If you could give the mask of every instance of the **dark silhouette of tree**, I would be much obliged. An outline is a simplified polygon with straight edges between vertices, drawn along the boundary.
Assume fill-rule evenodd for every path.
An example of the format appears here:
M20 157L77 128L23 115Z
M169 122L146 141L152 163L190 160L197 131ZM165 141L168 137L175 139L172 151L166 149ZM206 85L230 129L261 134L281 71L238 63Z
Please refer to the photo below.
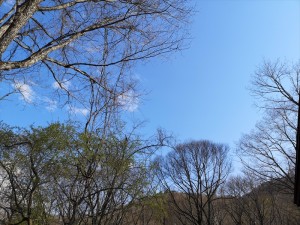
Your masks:
M204 224L209 225L214 224L214 214L215 216L214 202L218 197L218 192L219 188L225 181L230 169L230 163L227 155L229 148L225 145L213 143L209 141L192 141L178 145L162 159L158 160L159 168L158 172L161 183L166 192L169 196L171 204L176 216L181 224Z
M299 108L299 79L300 69L299 64L291 65L278 61L273 63L269 62L265 62L257 71L253 77L251 90L254 95L259 98L259 106L266 110L261 122L257 124L254 130L249 134L243 136L239 144L240 154L247 157L243 159L246 167L258 176L267 180L276 179L283 185L282 189L291 193L295 190L295 198L299 184L295 180L295 169L298 162L296 164L296 135L298 128L297 120ZM295 203L299 205L296 200Z

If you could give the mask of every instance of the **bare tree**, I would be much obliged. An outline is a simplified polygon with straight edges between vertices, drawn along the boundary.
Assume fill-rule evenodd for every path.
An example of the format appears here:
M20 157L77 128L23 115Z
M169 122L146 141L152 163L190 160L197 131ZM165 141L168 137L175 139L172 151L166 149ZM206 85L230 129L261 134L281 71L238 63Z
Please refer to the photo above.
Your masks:
M225 181L230 169L230 163L227 155L229 148L225 145L217 144L207 141L194 141L178 145L164 158L160 160L160 167L159 176L163 186L166 189L176 215L181 224L205 224L210 225L215 224L214 211L214 201L218 198L217 196L220 185Z
M238 225L247 224L258 224L262 225L267 224L274 224L275 217L274 208L273 196L269 194L268 190L262 190L259 186L260 182L250 174L245 175L247 176L240 177L242 176L233 177L228 181L226 185L225 192L227 195L224 199L226 203L226 209L233 223Z
M292 193L294 189L294 172L296 160L296 143L297 121L299 86L300 65L296 64L292 66L277 61L276 63L266 62L258 69L253 78L251 90L254 95L259 98L259 106L266 110L263 119L256 126L251 133L243 136L240 141L238 147L244 163L246 167L258 176L267 180L276 179L281 184L283 190Z
M98 115L105 117L104 109L110 107L109 112L116 106L122 105L125 101L136 96L134 90L135 84L130 75L130 67L135 61L149 58L182 48L182 41L186 34L183 27L189 13L187 0L132 0L128 1L118 0L51 0L47 1L37 0L25 1L21 0L11 1L0 1L1 8L0 16L0 85L7 88L7 93L2 93L2 98L15 92L21 93L27 102L33 102L32 97L36 98L48 105L71 103L70 110L76 110L80 107L90 112L89 120ZM38 96L32 96L34 90L38 92ZM59 98L52 98L55 93L59 94Z
M246 185L246 179L243 179L243 177L237 176L235 177L231 177L227 180L225 185L222 188L222 202L223 210L225 210L229 219L227 219L228 223L233 224L240 225L247 224L249 216L247 209L247 205L243 196L251 191L248 185Z
M299 210L297 213L297 207L292 204L291 197L292 196L283 194L278 190L278 186L273 182L264 182L264 180L260 180L251 173L247 173L240 176L231 177L227 182L224 188L224 196L222 199L223 205L229 216L225 224L235 224L237 225L250 224L271 225L298 224L299 216Z

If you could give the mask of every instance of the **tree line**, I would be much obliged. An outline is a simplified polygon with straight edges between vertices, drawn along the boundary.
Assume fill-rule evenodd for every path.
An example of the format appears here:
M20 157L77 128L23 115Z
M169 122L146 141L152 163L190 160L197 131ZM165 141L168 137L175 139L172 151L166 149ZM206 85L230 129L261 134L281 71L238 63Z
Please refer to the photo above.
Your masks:
M14 128L1 123L0 142L1 153L0 158L0 171L1 175L0 188L0 220L2 224L149 224L201 224L206 225L225 224L298 224L300 212L292 203L291 190L281 185L289 182L288 177L282 177L278 179L269 179L265 177L258 177L250 170L245 170L244 175L230 176L231 165L228 146L207 141L193 141L176 145L167 155L153 158L153 154L160 147L166 144L167 138L161 134L154 140L147 142L135 136L125 136L114 133L105 138L99 134L93 133L79 132L80 128L73 125L56 123L48 126L28 129Z

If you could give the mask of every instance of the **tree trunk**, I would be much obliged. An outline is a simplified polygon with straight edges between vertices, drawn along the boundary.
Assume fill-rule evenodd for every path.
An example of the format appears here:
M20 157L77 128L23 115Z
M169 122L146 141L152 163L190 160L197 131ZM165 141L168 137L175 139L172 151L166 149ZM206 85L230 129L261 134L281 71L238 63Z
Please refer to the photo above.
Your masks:
M299 93L298 108L298 122L297 126L296 143L296 157L295 174L295 178L294 195L294 202L299 208L300 204L300 165L299 167L300 159L300 104L299 106L300 100L300 95Z

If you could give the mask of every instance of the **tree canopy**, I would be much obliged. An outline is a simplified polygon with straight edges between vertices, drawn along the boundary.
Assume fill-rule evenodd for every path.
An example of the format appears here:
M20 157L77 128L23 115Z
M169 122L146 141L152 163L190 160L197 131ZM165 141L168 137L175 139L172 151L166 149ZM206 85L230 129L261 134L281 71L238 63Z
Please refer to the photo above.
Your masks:
M25 101L33 102L33 91L38 92L39 100L51 105L71 103L74 110L78 107L83 107L92 117L107 109L126 104L126 100L134 97L135 82L130 76L130 67L134 61L145 59L182 48L182 41L186 34L183 30L189 11L186 0L132 0L128 1L118 0L50 0L44 1L38 0L14 1L0 1L1 8L0 15L0 84L6 91L1 93L0 99L3 99L14 93L19 93L23 95Z

